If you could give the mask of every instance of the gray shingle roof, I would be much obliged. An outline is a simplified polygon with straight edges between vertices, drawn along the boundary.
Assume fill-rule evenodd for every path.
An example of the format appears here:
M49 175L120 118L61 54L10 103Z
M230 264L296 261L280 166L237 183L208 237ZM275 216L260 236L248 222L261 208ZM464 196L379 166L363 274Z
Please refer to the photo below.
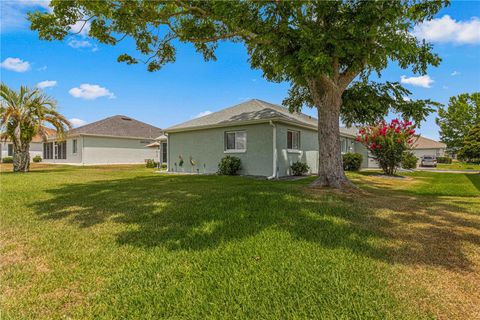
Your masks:
M302 113L291 113L285 107L256 99L253 99L242 103L210 114L205 116L190 120L180 124L165 129L166 132L171 131L184 131L216 126L219 127L235 125L247 122L262 122L272 120L282 121L294 124L311 127L313 129L317 128L317 119ZM342 127L340 132L347 135L351 135L350 131L344 131Z
M73 129L68 132L68 136L72 136L84 134L89 135L111 136L124 137L131 137L153 139L162 134L162 129L131 118L123 115L116 115Z

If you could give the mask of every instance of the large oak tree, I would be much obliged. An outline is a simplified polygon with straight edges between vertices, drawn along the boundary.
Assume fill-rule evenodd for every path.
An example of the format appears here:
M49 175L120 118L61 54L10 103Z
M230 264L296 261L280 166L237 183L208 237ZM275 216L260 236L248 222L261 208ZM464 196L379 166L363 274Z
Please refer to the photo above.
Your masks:
M347 123L368 122L383 116L392 109L418 121L422 120L431 109L430 101L404 101L400 95L408 92L396 83L367 83L371 72L379 73L393 60L402 68L411 68L414 73L425 74L428 65L438 65L440 60L428 43L418 41L410 32L412 26L432 17L444 5L445 1L221 1L153 1L113 0L98 1L84 0L51 0L52 13L37 12L30 14L31 28L38 31L40 38L48 40L63 39L71 32L71 25L81 21L90 26L89 35L102 43L114 45L128 37L133 38L141 57L126 53L119 54L118 61L130 64L145 62L149 71L159 70L163 65L176 61L176 45L180 42L191 43L206 60L216 59L215 51L220 41L232 41L244 44L248 51L252 68L263 70L264 78L276 82L287 81L291 83L290 96L283 101L292 111L298 111L305 105L318 109L319 173L314 185L340 187L350 185L343 172L340 148L339 127L340 115ZM358 83L351 85L354 79L360 79Z

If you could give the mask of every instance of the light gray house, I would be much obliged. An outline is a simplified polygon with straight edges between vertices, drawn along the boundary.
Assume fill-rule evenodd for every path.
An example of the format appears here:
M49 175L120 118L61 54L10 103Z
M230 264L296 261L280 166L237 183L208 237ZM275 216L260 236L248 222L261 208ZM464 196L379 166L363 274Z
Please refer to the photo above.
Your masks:
M88 165L99 164L130 164L143 163L147 159L153 159L158 158L158 150L145 147L155 141L155 138L163 134L161 129L126 116L117 115L73 129L68 132L65 140L58 140L54 137L50 138L47 142L43 144L43 161L49 163L82 164Z
M242 165L241 174L246 175L277 177L287 176L291 174L290 165L297 161L306 162L310 168L310 173L317 173L318 163L318 152L317 119L301 113L290 113L285 107L254 99L214 113L173 126L165 130L168 138L168 172L185 172L216 173L219 161L226 155L233 155L241 159ZM358 152L364 155L364 166L368 166L367 150L360 144L355 142L356 130L341 128L341 152ZM183 158L183 166L179 165ZM195 165L191 165L190 158Z

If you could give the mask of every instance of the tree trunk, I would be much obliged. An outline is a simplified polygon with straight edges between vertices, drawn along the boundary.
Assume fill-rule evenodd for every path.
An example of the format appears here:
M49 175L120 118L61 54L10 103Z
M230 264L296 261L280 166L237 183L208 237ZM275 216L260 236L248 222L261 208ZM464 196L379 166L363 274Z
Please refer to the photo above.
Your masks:
M29 171L30 161L29 148L29 144L25 144L27 145L22 145L16 148L15 148L14 152L13 163L13 171L16 172L27 172Z
M343 90L339 89L334 83L327 79L322 81L311 82L309 86L313 100L318 112L318 133L319 151L318 178L310 185L316 187L331 187L340 189L353 187L354 186L347 178L344 173L343 166L343 162L340 147L340 136L339 125L340 109L342 102L341 97Z

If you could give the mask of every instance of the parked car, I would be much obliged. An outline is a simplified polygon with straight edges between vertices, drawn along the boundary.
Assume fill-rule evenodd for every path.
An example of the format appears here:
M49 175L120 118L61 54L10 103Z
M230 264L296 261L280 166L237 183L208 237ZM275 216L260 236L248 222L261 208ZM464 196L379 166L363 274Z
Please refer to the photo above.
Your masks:
M435 157L431 156L423 156L421 160L421 164L419 164L423 167L436 167L437 165L437 161Z

